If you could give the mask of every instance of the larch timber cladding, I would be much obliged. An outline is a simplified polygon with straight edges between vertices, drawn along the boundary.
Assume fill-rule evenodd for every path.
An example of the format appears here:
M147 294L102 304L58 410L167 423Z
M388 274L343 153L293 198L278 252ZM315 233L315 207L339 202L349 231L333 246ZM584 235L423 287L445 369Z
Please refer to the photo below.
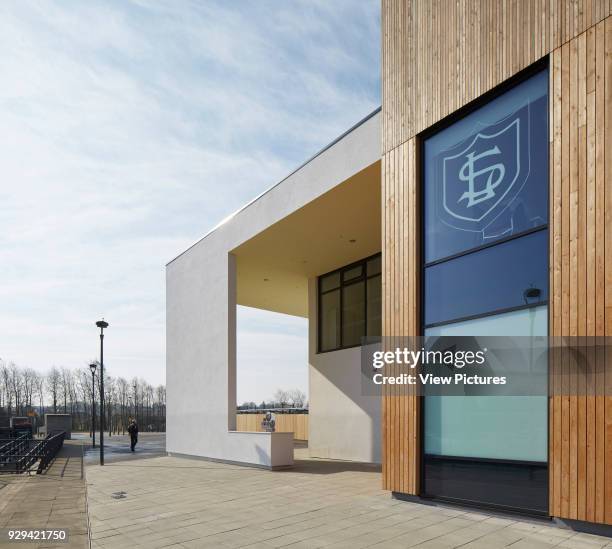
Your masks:
M550 62L550 323L549 329L552 336L612 336L612 16L604 20L552 52ZM612 371L602 366L610 361L598 357L598 369L565 375L562 382L570 386L556 387L550 402L549 449L550 475L550 511L553 516L612 524L612 397L604 395L601 389L607 386L606 395L612 395ZM600 388L599 395L584 396L584 387ZM565 396L577 389L582 396ZM553 362L553 371L564 366Z
M430 126L595 25L612 13L612 0L382 0L382 151L388 152Z
M383 336L420 335L420 288L419 151L418 134L544 56L550 55L550 335L612 335L612 16L612 0L598 0L416 1L382 0L383 63L382 198L383 261ZM612 524L612 396L560 396L550 397L550 514L560 517ZM419 494L420 448L420 402L409 390L391 386L383 397L383 482L386 489L409 494ZM577 373L570 382L578 387L590 384L612 388L612 373L608 371L593 376Z

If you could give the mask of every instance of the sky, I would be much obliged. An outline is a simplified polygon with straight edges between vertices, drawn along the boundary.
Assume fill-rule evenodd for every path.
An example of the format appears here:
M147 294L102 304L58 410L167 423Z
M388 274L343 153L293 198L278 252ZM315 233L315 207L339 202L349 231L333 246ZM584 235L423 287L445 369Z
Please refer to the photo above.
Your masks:
M201 1L8 1L0 3L0 334L0 359L44 371L52 366L83 367L98 356L98 333L94 323L103 316L110 324L105 341L105 364L112 376L141 377L156 385L165 382L165 264L231 213L276 182L380 104L380 0ZM278 387L307 389L307 327L304 319L241 308L238 313L238 401L268 399Z

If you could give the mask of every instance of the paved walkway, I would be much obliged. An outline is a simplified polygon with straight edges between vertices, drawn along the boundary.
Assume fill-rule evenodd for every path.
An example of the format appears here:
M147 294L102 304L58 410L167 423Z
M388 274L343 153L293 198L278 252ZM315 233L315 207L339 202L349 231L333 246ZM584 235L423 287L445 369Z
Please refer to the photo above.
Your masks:
M105 436L105 463L137 459L138 460L148 457L158 457L166 454L165 445L165 433L139 433L138 441L135 454L130 451L130 439L129 435L112 435L111 437ZM86 465L99 463L99 446L98 443L94 449L91 445L91 439L87 434L79 433L72 437L83 442L85 450L85 463Z
M66 442L62 452L45 475L0 477L0 528L69 528L69 544L0 543L0 547L57 547L85 549L89 546L87 509L89 513L92 549L151 548L237 548L268 549L282 547L297 549L350 548L402 549L412 547L427 549L469 548L476 549L541 549L555 547L578 549L612 548L612 539L576 533L556 527L550 523L496 517L489 514L396 501L380 488L380 470L374 466L337 461L298 459L294 470L278 472L179 458L127 455L127 459L113 459L102 468L86 461L86 481L81 477L82 459L81 441ZM296 454L303 457L308 449L297 449Z
M297 549L374 547L380 549L402 549L410 547L441 549L456 547L479 549L510 547L514 549L535 549L555 547L579 549L612 548L612 539L571 532L545 523L495 517L485 514L397 501L380 489L381 481L379 469L373 467L348 463L313 460L299 460L295 469L283 473L180 458L160 457L137 461L111 463L105 467L87 466L87 474L92 548L235 548L268 549L282 547Z
M0 528L22 529L49 529L64 528L69 530L68 543L55 544L43 543L0 542L0 547L13 548L17 547L32 548L60 547L67 548L84 549L89 547L86 504L86 487L82 472L82 445L66 441L60 453L45 474L39 475L0 476L0 483L5 485L0 491Z

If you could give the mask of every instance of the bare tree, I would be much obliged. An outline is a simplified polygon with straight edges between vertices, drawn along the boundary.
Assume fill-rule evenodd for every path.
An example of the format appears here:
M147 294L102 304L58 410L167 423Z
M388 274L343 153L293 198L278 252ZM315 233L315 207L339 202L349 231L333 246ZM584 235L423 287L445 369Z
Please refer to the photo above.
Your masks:
M165 423L166 413L166 387L163 385L159 385L155 390L155 398L157 402L157 410L156 417L158 418L158 422L156 425L156 431L165 431L166 427Z
M22 385L23 395L24 408L32 409L32 400L35 389L35 385L37 377L36 371L30 368L25 368L21 370Z
M297 388L288 391L288 395L289 401L292 407L297 408L303 408L306 400L306 396L304 392Z
M277 389L274 395L274 399L281 408L283 408L287 406L290 401L290 399L289 395L287 391L281 389Z
M69 385L72 376L70 371L63 367L60 369L59 382L60 394L63 401L63 412L68 414L68 404L70 396L70 392Z
M54 366L53 366L47 376L47 389L51 395L52 401L53 413L57 413L57 404L59 395L61 379L61 375L58 369Z
M116 391L114 378L105 375L105 425L107 429L109 437L111 436L113 430L115 417L114 413L116 400Z
M100 380L98 375L93 386L88 362L86 367L73 370L53 367L45 376L30 368L21 368L12 363L6 363L0 359L0 415L9 415L31 413L44 416L45 406L51 403L52 410L56 413L61 410L72 415L73 430L91 431L92 423L92 396L99 404L100 392ZM105 425L109 435L126 431L128 415L132 415L129 404L134 403L134 413L142 423L141 431L165 431L166 395L165 385L154 387L145 380L134 378L131 384L123 378L114 378L106 371L105 376Z
M20 370L15 364L11 362L8 368L8 382L15 404L15 409L17 414L23 414L23 409L22 395L23 391L23 382Z
M2 405L6 410L8 416L12 415L12 406L13 402L12 397L12 393L10 387L10 377L9 368L3 360L0 364L0 393L2 397L3 404Z
M44 406L45 388L45 380L44 376L37 372L36 371L36 376L34 381L35 389L35 393L38 398L39 415L44 416L45 410Z

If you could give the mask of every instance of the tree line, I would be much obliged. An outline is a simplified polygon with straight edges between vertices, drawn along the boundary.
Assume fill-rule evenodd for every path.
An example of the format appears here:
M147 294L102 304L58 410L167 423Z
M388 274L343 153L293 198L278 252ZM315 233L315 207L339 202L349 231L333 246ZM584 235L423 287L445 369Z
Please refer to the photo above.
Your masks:
M67 413L72 415L72 431L91 431L92 423L92 397L95 389L95 427L99 431L100 421L100 385L99 366L93 380L89 366L73 369L53 367L46 373L41 373L31 368L20 367L12 362L8 363L0 359L0 425L7 423L9 417L30 415L37 418L39 426L43 422L45 413ZM129 418L136 417L140 431L165 431L166 405L166 389L164 385L154 386L139 378L133 378L129 381L122 377L111 377L105 368L104 382L105 428L110 434L125 434Z
M239 410L250 410L261 409L261 410L273 408L308 408L307 398L304 392L296 388L291 390L277 389L273 397L273 398L267 401L262 401L259 405L252 401L244 402L236 408Z

